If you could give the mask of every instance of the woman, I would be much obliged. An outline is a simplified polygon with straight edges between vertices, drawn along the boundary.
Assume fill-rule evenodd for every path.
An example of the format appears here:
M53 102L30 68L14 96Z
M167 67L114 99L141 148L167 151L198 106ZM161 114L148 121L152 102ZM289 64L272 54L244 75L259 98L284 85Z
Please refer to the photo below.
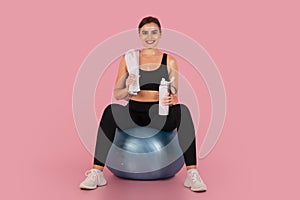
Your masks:
M99 127L93 167L87 174L87 178L80 184L80 188L85 189L94 189L98 186L103 186L107 183L104 177L103 172L107 155L115 135L116 128L125 129L140 126L148 126L165 131L171 131L177 128L179 142L184 158L187 171L187 177L183 185L189 188L193 191L206 191L206 186L202 180L196 168L196 148L194 127L190 113L188 108L182 104L178 104L177 92L178 84L178 68L175 60L172 56L162 52L156 48L161 37L161 27L158 19L150 16L143 19L138 26L139 36L144 48L140 50L139 56L140 67L139 71L140 77L128 73L124 55L120 63L114 91L114 97L119 100L124 99L129 99L129 103L125 106L114 104L107 106L102 116ZM163 99L163 103L169 106L169 115L165 116L158 115L159 83L162 78L169 80L172 76L176 79L171 85L171 93L168 93ZM130 85L136 83L137 78L139 78L140 90L136 95L129 95L128 90Z

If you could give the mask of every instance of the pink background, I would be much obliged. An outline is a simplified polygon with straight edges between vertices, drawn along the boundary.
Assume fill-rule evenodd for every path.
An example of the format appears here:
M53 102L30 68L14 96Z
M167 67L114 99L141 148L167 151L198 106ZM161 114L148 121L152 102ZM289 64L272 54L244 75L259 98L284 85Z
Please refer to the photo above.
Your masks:
M277 1L240 1L236 0L222 1L186 1L170 3L156 0L148 1L47 1L28 1L0 2L0 13L1 35L0 40L1 108L1 164L0 177L1 199L157 199L267 199L299 199L299 141L299 69L300 65L299 56L299 4L297 0ZM193 193L182 186L185 176L185 169L173 178L165 181L146 182L123 180L118 179L107 170L105 171L109 186L92 191L82 191L77 187L84 178L84 172L91 167L92 157L86 150L77 135L72 114L72 91L77 72L84 59L95 46L112 35L136 27L141 18L150 15L157 16L161 21L163 27L179 31L193 38L207 50L219 68L226 88L227 98L227 118L221 137L214 149L205 159L199 161L198 169L209 187L207 193ZM96 109L102 109L105 102L99 102ZM201 134L198 139L203 139Z

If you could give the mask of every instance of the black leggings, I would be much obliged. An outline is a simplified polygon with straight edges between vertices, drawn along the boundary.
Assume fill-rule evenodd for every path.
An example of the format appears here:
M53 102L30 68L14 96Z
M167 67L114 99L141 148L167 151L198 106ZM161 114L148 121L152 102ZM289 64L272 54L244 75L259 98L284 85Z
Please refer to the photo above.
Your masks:
M94 160L94 164L97 165L104 166L108 152L111 146L115 136L115 132L117 128L124 130L130 128L141 126L154 128L165 131L171 131L177 128L179 144L182 150L186 166L192 165L196 165L196 148L194 127L189 110L185 105L181 104L174 105L169 107L169 116L162 116L158 115L158 102L141 102L129 100L129 103L125 106L114 104L107 106L103 113L99 126L97 139Z

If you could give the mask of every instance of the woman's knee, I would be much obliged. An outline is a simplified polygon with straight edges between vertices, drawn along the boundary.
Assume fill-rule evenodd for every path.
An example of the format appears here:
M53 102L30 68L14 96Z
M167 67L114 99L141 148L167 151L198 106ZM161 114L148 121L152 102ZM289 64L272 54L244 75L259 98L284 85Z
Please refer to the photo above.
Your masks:
M125 106L118 104L109 104L104 110L102 118L102 125L105 121L105 125L106 123L121 128L126 127L130 125L130 123L129 123L131 119L129 112L129 110L127 106Z
M190 112L190 111L188 107L184 104L179 104L180 106L181 113L184 113L185 115L188 114L189 116Z
M185 115L189 115L190 113L190 111L188 107L184 104L175 104L177 105L173 105L170 110L171 110L171 112L179 113L179 114L184 116Z
M102 123L112 123L110 122L114 121L114 116L117 114L118 106L121 106L117 104L110 104L106 106L103 112L101 120Z
M103 115L113 115L113 113L117 113L120 108L121 106L122 108L122 105L116 104L110 104L106 106L103 112Z

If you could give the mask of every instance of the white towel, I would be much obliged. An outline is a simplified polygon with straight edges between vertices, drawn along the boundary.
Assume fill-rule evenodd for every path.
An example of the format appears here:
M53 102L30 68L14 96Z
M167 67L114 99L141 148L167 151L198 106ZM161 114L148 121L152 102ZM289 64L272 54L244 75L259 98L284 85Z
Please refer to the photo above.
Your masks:
M125 54L125 59L127 67L129 74L134 74L136 77L136 84L132 85L129 85L129 94L133 95L137 95L137 91L138 93L140 91L139 78L139 50L137 49L129 49Z

